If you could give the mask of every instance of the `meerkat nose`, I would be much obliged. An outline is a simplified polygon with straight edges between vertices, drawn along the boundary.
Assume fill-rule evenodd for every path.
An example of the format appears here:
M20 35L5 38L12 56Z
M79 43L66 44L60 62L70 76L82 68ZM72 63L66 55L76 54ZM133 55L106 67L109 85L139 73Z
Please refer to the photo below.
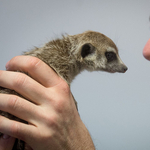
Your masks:
M123 69L122 69L124 73L129 69L125 66L124 65Z

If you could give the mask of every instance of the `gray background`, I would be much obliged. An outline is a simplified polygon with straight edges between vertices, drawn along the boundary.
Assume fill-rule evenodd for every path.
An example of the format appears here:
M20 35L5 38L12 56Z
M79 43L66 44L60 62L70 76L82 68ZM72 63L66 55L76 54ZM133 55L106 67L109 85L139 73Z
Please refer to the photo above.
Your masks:
M150 150L150 67L150 63L142 57L142 51L145 44L150 37L150 24L149 20L150 10L150 0L69 0L0 0L0 70L5 69L5 63L14 56L19 55L24 51L31 49L35 46L40 46L53 38L60 37L62 33L77 34L89 30L98 31L108 36L117 44L121 58L128 67L128 71L124 74L120 74L118 73L112 74L101 72L96 72L90 73L85 71L78 76L74 81L71 88L74 95L79 105L79 111L82 119L90 132L97 149L100 150Z

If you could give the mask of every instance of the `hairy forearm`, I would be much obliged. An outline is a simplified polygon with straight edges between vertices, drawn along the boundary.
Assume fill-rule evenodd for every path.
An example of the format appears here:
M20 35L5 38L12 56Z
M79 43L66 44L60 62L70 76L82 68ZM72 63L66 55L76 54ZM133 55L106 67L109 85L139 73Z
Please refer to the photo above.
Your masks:
M76 132L72 131L69 132L71 132L70 136L68 140L69 141L68 146L68 150L95 150L95 147L89 132L83 123L83 121L78 128L79 123L76 128Z

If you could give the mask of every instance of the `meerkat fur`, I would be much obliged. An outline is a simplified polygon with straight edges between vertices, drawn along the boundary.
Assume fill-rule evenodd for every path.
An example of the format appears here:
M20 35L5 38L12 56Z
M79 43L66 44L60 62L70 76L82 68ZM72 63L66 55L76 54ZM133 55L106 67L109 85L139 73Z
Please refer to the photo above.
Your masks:
M120 72L122 73L126 72L127 68L125 64L122 61L119 56L117 47L116 46L112 40L103 34L102 34L98 32L90 31L83 32L85 33L74 35L70 35L64 36L60 39L53 40L47 43L42 47L40 48L36 48L30 51L24 53L24 55L28 55L36 57L40 59L46 63L48 65L61 77L70 85L72 81L78 74L84 70L93 71L104 71L112 73L116 72ZM1 111L0 110L0 114L10 119L11 119L26 123L26 122L8 113ZM23 150L25 149L23 141L18 140L15 144L13 150ZM0 93L7 93L22 96L15 92L15 91L0 87Z

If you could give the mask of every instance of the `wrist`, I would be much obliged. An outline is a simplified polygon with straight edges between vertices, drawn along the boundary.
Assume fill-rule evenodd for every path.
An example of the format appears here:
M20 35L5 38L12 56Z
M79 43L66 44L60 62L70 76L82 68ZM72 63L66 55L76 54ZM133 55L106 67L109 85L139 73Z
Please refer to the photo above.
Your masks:
M75 128L75 132L71 131L70 130L71 136L72 137L68 140L70 141L69 145L71 145L71 147L69 146L68 150L78 150L76 149L81 150L95 150L94 144L91 137L89 132L86 127L81 120L80 118L80 123L78 123L78 124Z

